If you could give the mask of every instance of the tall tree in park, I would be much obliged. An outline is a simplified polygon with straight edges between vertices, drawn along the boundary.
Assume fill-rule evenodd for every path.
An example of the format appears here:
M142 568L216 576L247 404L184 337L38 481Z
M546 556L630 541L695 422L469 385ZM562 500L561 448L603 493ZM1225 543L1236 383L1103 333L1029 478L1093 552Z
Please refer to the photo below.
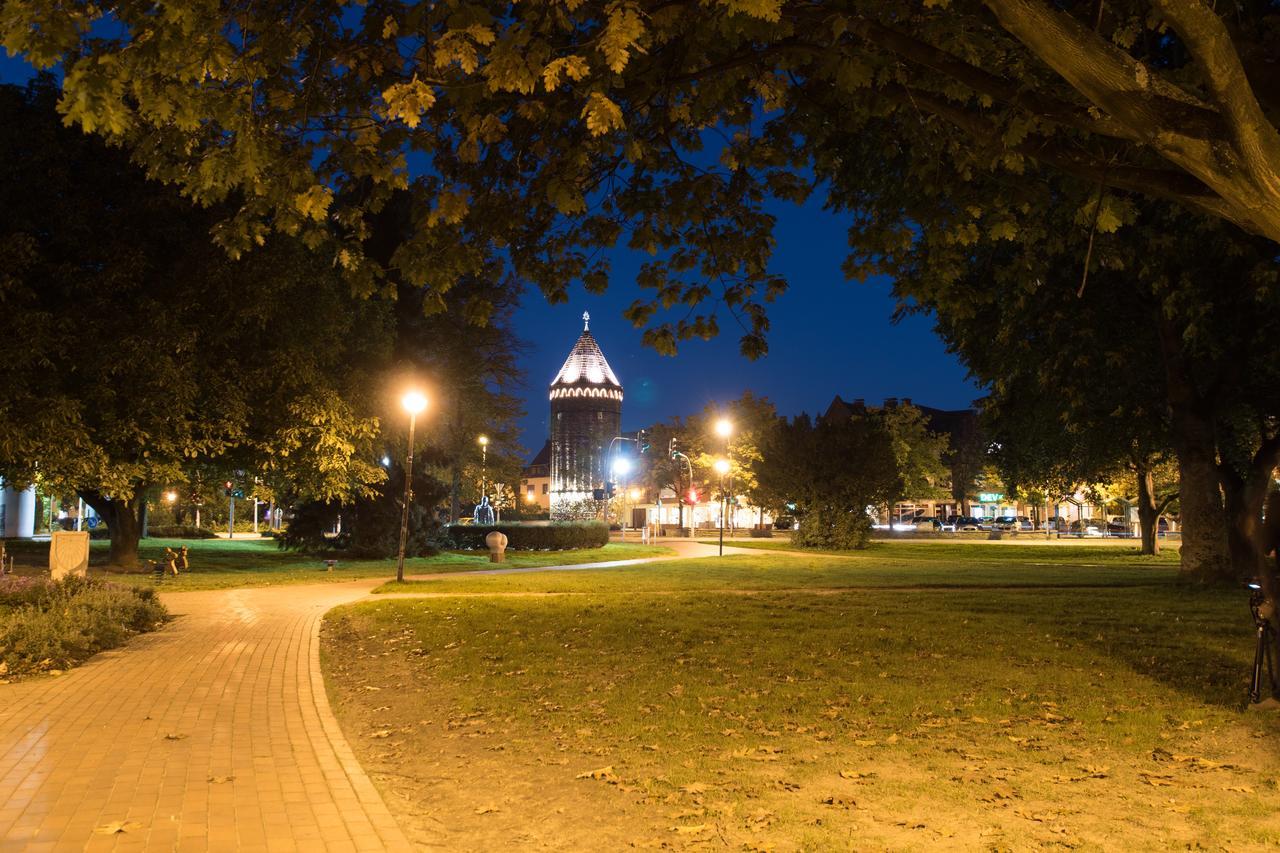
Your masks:
M374 215L401 189L415 199L415 232L397 248L395 265L415 285L442 299L458 280L483 276L495 259L557 299L574 278L602 288L610 271L595 249L621 242L656 253L639 280L651 293L628 311L652 344L669 353L681 338L717 333L722 310L743 322L742 351L757 356L766 348L767 304L786 285L768 272L772 219L763 209L770 197L800 198L810 187L805 166L826 135L884 125L877 154L912 190L950 202L943 234L962 243L972 232L1010 233L1037 190L1026 174L1036 163L1096 187L1163 198L1280 240L1280 144L1271 74L1280 46L1271 3L1214 8L1201 0L1048 3L1044 0L986 0L807 3L790 0L688 2L474 3L266 3L157 8L148 2L50 4L14 0L0 17L2 44L41 66L63 63L63 109L70 120L127 145L154 176L179 182L199 202L236 201L220 237L233 251L244 251L273 228L318 244L368 293L378 288L386 268L362 252ZM858 235L868 256L908 237L896 220L865 221ZM705 153L710 127L722 132L722 150Z
M723 405L709 405L700 415L690 419L686 434L691 434L690 445L698 449L693 464L710 475L717 459L726 458L730 466L726 481L732 484L732 497L743 496L752 504L764 509L763 494L759 485L758 472L762 457L762 445L771 431L777 426L778 416L775 406L766 398L757 396L748 391L739 398ZM718 426L721 421L728 423L728 436L719 435Z
M502 267L491 260L482 267L484 275L463 277L442 293L415 285L401 246L413 240L420 229L409 192L396 192L372 221L372 229L363 250L387 272L388 287L396 293L395 359L403 371L428 384L433 402L429 434L431 443L443 451L450 520L457 520L463 498L472 496L462 481L469 471L478 481L482 465L509 477L517 471L518 419L524 412L518 394L526 377L520 361L528 346L515 330L513 314L520 300L519 284L501 281ZM478 442L482 435L488 439L487 450ZM484 241L475 235L470 241Z
M274 238L248 262L233 262L207 236L216 216L193 208L173 190L147 181L123 154L61 123L53 108L55 94L46 80L27 88L0 87L0 330L0 472L10 482L40 480L83 497L110 527L112 564L135 565L144 502L149 488L183 481L192 461L219 457L251 468L272 458L304 494L341 496L370 487L382 478L371 451L378 424L362 403L373 379L364 368L389 354L385 305L350 298L348 286L293 238Z
M836 422L812 421L805 414L788 421L784 419L764 436L757 475L763 504L771 506L794 504L800 525L792 540L797 546L821 548L865 548L872 527L868 509L886 504L902 491L902 483L890 436L880 419L852 418Z

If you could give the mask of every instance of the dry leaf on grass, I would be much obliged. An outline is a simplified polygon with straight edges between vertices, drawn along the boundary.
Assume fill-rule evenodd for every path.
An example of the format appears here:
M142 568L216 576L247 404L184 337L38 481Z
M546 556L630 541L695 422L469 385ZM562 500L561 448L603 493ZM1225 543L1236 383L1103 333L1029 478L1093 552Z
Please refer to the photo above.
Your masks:
M612 765L605 767L583 772L574 777L577 779L590 779L602 781L616 781L618 778Z

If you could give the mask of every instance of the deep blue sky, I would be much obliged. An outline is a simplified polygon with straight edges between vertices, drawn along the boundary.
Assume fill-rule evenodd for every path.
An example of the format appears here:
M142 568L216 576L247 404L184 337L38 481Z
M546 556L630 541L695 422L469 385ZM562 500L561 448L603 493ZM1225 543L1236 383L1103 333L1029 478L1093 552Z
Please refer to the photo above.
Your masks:
M581 313L591 312L591 328L625 389L623 424L627 431L700 411L708 404L726 402L748 390L772 400L782 414L821 413L835 394L877 402L888 396L911 397L915 402L942 408L967 407L980 393L934 334L929 318L911 317L895 325L890 321L894 305L887 281L847 282L839 269L848 245L842 219L821 209L820 197L801 207L778 203L771 211L778 217L777 244L772 270L785 276L792 287L770 310L769 355L753 363L737 354L738 327L730 317L721 317L722 336L716 340L683 342L677 357L664 357L640 345L641 333L622 317L623 310L640 295L632 280L645 256L619 249L614 255L614 284L605 296L592 296L577 288L568 303L550 307L537 292L526 293L517 320L517 331L530 345L525 417L521 421L524 444L530 453L538 451L547 435L547 387L581 331ZM0 81L22 83L33 74L31 67L0 52Z
M777 248L771 268L789 280L790 290L770 307L769 355L753 363L737 352L738 327L730 318L721 317L719 340L682 342L677 357L664 357L640 345L640 333L621 314L640 292L631 282L643 256L621 250L614 255L614 284L605 296L592 296L578 289L567 304L550 306L536 293L526 294L519 318L521 335L530 341L528 411L522 422L525 444L535 452L546 438L549 409L545 391L581 330L581 313L590 310L592 331L624 388L623 427L630 430L702 410L707 404L731 401L747 390L770 399L782 414L821 413L835 395L878 402L887 397L911 397L914 402L941 408L966 408L981 393L932 331L932 319L915 315L896 324L890 322L894 306L887 278L861 283L846 281L839 268L847 252L846 227L841 217L823 210L818 196L805 206L779 204L770 209L777 217Z

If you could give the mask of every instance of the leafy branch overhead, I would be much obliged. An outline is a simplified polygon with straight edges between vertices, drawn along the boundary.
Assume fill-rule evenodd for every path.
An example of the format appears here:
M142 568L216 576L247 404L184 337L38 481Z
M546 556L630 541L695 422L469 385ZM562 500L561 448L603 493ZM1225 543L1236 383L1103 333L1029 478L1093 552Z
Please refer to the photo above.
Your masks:
M61 109L69 121L126 145L154 177L179 184L195 201L233 206L217 237L235 254L252 249L274 228L323 248L362 293L388 288L387 272L430 292L426 305L441 306L456 282L485 273L495 260L555 301L575 279L598 291L612 274L601 249L623 245L652 255L638 282L646 295L628 313L650 344L669 353L683 339L714 334L731 317L748 356L766 351L766 304L786 288L768 269L773 246L771 199L797 200L856 157L872 156L882 182L860 192L890 194L891 186L943 201L949 220L930 224L958 244L1015 238L1039 202L1029 170L1052 169L1095 191L1090 226L1105 231L1125 227L1124 197L1134 192L1174 202L1280 240L1280 137L1276 129L1277 11L1266 4L1212 8L1199 0L1046 3L1042 0L839 0L715 0L706 3L569 0L408 2L215 5L11 1L0 18L3 45L43 67L61 63L65 74ZM858 218L855 196L850 275L874 273L877 254L918 238L909 220ZM400 190L415 199L416 229L385 264L365 256L372 218Z

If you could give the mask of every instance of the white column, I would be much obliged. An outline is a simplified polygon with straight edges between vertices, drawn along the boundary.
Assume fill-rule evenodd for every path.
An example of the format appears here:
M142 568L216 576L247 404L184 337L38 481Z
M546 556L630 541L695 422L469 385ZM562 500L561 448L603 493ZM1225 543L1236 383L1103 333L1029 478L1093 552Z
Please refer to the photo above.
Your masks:
M30 538L34 535L35 523L35 489L34 485L20 491L7 485L0 492L0 500L3 500L5 507L5 522L3 534L6 538Z

